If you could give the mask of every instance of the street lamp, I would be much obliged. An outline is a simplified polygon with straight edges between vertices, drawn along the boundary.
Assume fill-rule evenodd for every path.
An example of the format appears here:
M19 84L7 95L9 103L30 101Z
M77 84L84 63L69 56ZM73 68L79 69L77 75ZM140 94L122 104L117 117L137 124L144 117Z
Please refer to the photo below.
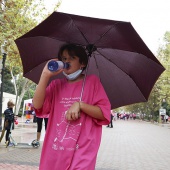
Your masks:
M2 67L0 75L1 73L1 81L0 82L1 82L0 97L0 131L2 131L2 108L3 94L3 84L4 76L5 62L7 54L6 53L4 49L4 45L2 45L1 48L1 53L3 58L2 59Z

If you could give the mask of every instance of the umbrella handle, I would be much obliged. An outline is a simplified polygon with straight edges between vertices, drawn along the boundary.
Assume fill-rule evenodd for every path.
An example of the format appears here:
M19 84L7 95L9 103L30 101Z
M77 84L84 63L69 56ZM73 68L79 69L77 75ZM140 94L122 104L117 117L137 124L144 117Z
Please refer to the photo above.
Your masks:
M96 51L97 49L95 45L93 44L88 44L86 47L86 49L88 53L88 57L91 57L92 52Z
M85 82L87 76L88 66L89 68L89 63L91 55L90 53L88 56L88 61L87 66L85 71L85 75L83 81L82 89L81 89L80 102L82 101L82 98L84 90Z

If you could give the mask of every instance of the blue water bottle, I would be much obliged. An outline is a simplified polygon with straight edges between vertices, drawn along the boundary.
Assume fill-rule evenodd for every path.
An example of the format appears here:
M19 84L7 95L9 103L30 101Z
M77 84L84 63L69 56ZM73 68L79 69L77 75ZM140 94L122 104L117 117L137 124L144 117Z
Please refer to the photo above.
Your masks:
M53 60L49 62L48 65L48 69L53 72L57 71L61 69L68 69L69 67L69 63L65 63L61 61L55 61Z

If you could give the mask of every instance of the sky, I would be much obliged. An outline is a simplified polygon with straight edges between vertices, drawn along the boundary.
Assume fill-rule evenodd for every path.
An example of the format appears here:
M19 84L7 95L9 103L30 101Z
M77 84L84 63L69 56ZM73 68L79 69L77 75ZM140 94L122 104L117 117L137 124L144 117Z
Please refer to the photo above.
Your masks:
M163 37L166 31L170 31L170 0L63 0L58 10L60 12L85 16L115 20L131 22L131 23L140 36L151 51L156 55L158 48L162 42ZM46 5L50 10L51 6L59 1L57 0L45 0Z

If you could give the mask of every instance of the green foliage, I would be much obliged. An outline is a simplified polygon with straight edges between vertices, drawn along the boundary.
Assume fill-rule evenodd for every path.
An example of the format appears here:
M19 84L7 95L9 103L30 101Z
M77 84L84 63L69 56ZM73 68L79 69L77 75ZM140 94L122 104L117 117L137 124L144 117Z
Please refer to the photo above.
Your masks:
M14 41L16 39L24 34L33 28L45 18L50 14L48 12L44 5L42 0L36 1L38 0L0 0L0 45L6 44L5 45L5 50L7 53L6 67L11 71L11 69L14 75L14 76L18 73L24 72L22 70L22 63L20 57L19 52ZM60 4L59 2L54 8Z
M158 83L161 88L161 93L162 101L164 98L166 102L170 103L170 85L169 87L170 81L170 32L166 32L164 36L164 45L159 49L158 58L164 66L166 70L164 72L160 77L160 78Z
M36 84L32 83L34 84L31 84L30 88L28 89L24 95L23 100L22 100L20 109L22 110L23 105L24 101L25 100L33 98L36 87Z
M24 84L23 82L26 82L23 78L23 72L22 63L20 57L19 52L15 43L14 40L23 35L29 31L37 25L43 20L50 14L43 4L43 0L0 0L0 45L5 45L4 48L7 54L7 58L5 64L6 70L10 71L4 74L4 80L5 84L4 91L8 92L13 93L13 89L14 89L15 89L15 93L16 95L21 97L29 87L25 87L27 86L31 86L35 84L30 81ZM60 5L61 1L54 6L54 10L55 9ZM19 76L15 82L15 77L19 75ZM11 78L13 81L13 83L11 83ZM9 72L11 75L12 76L9 76ZM20 107L20 105L16 107ZM52 10L51 13L53 12Z
M32 84L32 86L28 89L30 90L26 91L25 96L24 94L23 100L25 100L33 98L36 87L36 84Z
M15 92L13 84L11 81L11 76L10 71L6 68L5 67L4 74L4 82L3 91L8 93L15 94Z
M0 38L0 42L1 46L5 41L5 50L7 53L7 59L8 65L10 68L15 65L16 67L17 65L21 72L22 71L21 62L19 55L19 53L14 41L16 39L27 32L38 24L38 22L36 19L37 16L40 16L41 19L43 13L40 13L45 9L43 5L42 6L42 1L28 0L7 0L9 1L5 1L0 9L0 33L1 31Z

